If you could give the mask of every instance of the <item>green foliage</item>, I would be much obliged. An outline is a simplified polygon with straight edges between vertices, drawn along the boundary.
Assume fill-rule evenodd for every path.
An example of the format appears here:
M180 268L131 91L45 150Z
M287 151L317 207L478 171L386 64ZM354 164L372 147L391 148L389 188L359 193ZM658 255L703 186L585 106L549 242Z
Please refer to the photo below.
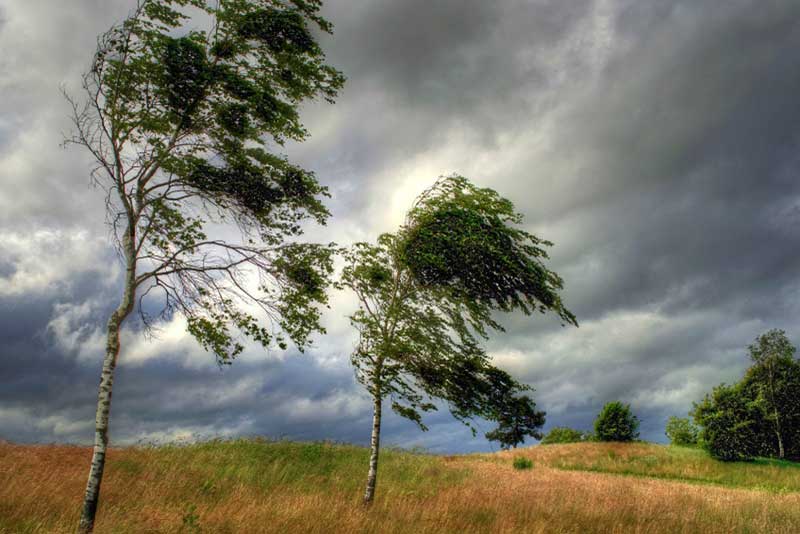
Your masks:
M730 386L721 383L699 403L695 404L692 414L696 423L702 428L701 443L714 458L725 461L736 461L749 460L761 455L763 450L762 429L763 422L754 407L746 397L741 384Z
M770 330L758 338L749 348L752 364L740 382L730 386L719 385L699 403L695 405L693 413L695 421L702 429L700 437L703 444L715 458L728 461L749 460L761 456L800 460L800 363L794 357L795 349L782 330Z
M632 441L638 438L639 419L631 412L630 405L624 404L618 401L606 403L595 420L594 428L598 441L610 441L621 442Z
M497 428L485 434L487 440L499 442L502 449L514 448L525 441L526 436L530 436L536 439L541 439L540 429L545 424L545 412L536 410L536 406L532 399L526 395L507 398L502 404L497 414L493 414L493 418L499 423Z
M533 462L531 459L520 456L518 456L513 459L513 468L517 470L525 470L533 468Z
M542 445L553 444L560 444L582 442L591 440L591 436L582 431L566 427L554 427L544 436L540 442Z
M197 506L194 504L190 504L187 508L185 513L182 518L182 532L196 534L202 533L202 529L199 522L199 516L197 513Z
M495 311L530 310L551 310L572 324L575 319L562 305L557 293L562 281L542 265L544 253L537 245L541 241L514 226L521 221L512 204L492 190L476 188L462 177L441 178L416 201L399 233L380 235L376 244L359 243L342 252L346 263L338 287L353 290L360 304L350 320L359 331L359 343L351 358L359 380L374 397L391 396L394 411L423 427L422 413L437 409L432 399L444 400L456 418L466 423L475 416L498 422L498 428L486 435L506 447L520 444L526 436L539 437L538 430L544 422L544 413L536 410L532 399L522 393L531 389L492 365L479 340L487 336L487 328L501 328L492 315ZM445 251L472 262L472 267L484 277L478 282L461 273L444 274L430 265L447 266L456 256L443 257ZM453 233L458 225L440 214L456 210L460 217L477 221L458 237ZM480 233L481 220L491 222L491 231Z
M330 247L285 245L302 233L303 220L324 223L329 214L322 201L327 193L314 174L273 153L270 144L282 145L286 140L302 141L308 134L301 123L298 110L303 101L316 98L332 101L345 81L341 73L327 64L314 32L331 32L331 24L320 16L320 0L228 0L219 3L202 0L139 0L132 15L100 37L91 70L84 76L85 104L72 100L76 135L70 140L87 148L97 161L94 178L108 193L108 220L114 222L118 245L131 277L126 281L141 298L153 296L163 303L162 319L178 311L187 317L190 333L222 363L229 363L244 347L237 337L245 335L268 347L272 342L285 348L284 331L302 350L312 332L320 330L318 306L327 303L324 290L332 273ZM212 237L221 224L236 224L241 241ZM259 276L259 293L244 284L245 271ZM252 309L271 319L273 329L259 327ZM147 326L152 320L141 311Z
M420 197L408 215L397 250L398 258L421 286L447 292L449 298L459 301L469 312L476 326L484 324L495 328L499 326L488 317L489 310L511 311L518 309L529 315L534 310L556 312L565 322L577 325L575 317L564 307L558 294L564 283L557 274L547 269L542 261L548 257L544 247L552 245L519 228L522 218L511 202L490 189L476 187L463 177L451 176L440 180Z
M669 438L672 445L685 446L692 446L697 445L699 430L688 418L682 418L671 416L668 420L665 430L665 434Z

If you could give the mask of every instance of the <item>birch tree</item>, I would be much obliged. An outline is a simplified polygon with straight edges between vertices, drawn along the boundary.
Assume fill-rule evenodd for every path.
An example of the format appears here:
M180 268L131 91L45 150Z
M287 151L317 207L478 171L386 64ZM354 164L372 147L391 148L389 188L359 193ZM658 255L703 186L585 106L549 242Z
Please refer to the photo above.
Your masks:
M383 402L389 397L392 410L426 430L421 414L437 409L435 400L445 401L455 418L468 424L474 416L501 422L501 428L489 437L500 438L510 425L522 429L522 418L528 418L527 432L535 434L544 421L544 412L537 412L532 399L519 393L531 390L494 365L480 344L490 330L503 330L492 314L497 311L554 312L563 322L577 325L575 318L563 305L558 293L563 281L544 265L547 243L518 227L522 219L511 203L492 190L477 188L461 176L443 177L417 199L397 234L382 234L375 244L357 243L345 252L345 265L337 287L352 290L360 305L350 318L360 337L351 358L359 382L365 386L373 401L373 418L368 476L363 502L369 504L374 498L377 477Z
M787 431L792 434L798 432L795 428L800 412L800 373L797 372L798 366L794 358L795 348L782 330L773 329L761 335L748 347L753 365L747 372L744 379L746 386L753 390L755 399L754 404L759 408L766 422L772 430L777 448L777 457L783 460L786 456Z
M139 0L128 18L99 37L91 68L84 76L82 97L67 96L73 110L74 134L67 142L80 145L95 158L91 180L105 192L107 220L125 271L120 303L110 316L97 405L95 443L79 528L84 533L93 531L105 461L114 370L121 350L119 333L123 323L138 307L145 329L177 313L185 316L189 332L224 365L243 351L246 336L265 346L285 347L290 339L302 349L312 332L320 330L318 305L326 303L325 288L331 269L331 248L297 243L304 219L324 223L329 214L321 200L327 193L313 174L272 151L288 140L301 140L308 136L297 115L300 102L319 96L331 102L344 82L341 73L324 63L324 55L311 30L331 31L331 25L319 15L320 0ZM154 316L144 313L143 300L162 311Z

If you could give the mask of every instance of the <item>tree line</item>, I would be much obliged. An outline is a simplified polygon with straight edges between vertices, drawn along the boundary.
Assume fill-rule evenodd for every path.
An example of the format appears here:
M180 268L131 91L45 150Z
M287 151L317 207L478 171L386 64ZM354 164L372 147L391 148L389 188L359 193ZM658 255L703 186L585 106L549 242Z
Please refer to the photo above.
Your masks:
M796 350L783 330L773 329L760 336L748 348L751 364L740 381L730 385L720 384L695 405L691 415L700 428L699 441L715 457L722 460L750 460L757 457L765 457L800 461L800 361L794 357Z
M565 324L578 325L559 297L564 281L545 265L549 243L523 230L512 202L459 176L442 177L416 199L400 229L349 247L300 242L306 222L325 224L330 215L323 201L330 194L314 174L274 151L288 140L303 141L308 135L297 110L304 101L320 98L332 103L345 83L344 74L328 64L315 35L332 31L332 25L320 15L321 0L138 0L128 17L100 37L79 98L64 93L71 106L74 132L65 142L83 147L95 160L90 180L105 193L106 218L125 273L119 303L107 320L107 340L97 400L94 445L78 532L93 532L109 440L110 411L116 364L121 353L120 328L136 312L145 331L179 313L186 319L188 331L222 365L229 365L244 350L247 338L266 348L287 349L290 341L301 351L310 346L313 333L325 333L320 321L330 285L355 294L359 308L349 317L360 338L351 358L357 378L374 400L371 448L364 502L372 502L376 488L383 404L389 398L393 411L425 428L422 416L444 402L456 418L470 425L477 416L498 423L486 437L514 447L529 436L539 438L545 414L536 408L531 389L492 364L481 343L494 331L502 331L497 312L553 313ZM346 264L340 275L334 273L333 258L340 253Z
M757 337L748 349L751 364L738 382L731 384L720 384L694 404L688 417L670 416L664 432L672 445L704 448L714 458L724 461L746 461L758 458L772 458L781 460L800 461L800 361L795 357L796 349L783 330L772 329ZM638 419L628 406L617 401L606 405L596 419L594 433L563 427L554 427L541 440L541 444L568 443L587 441L630 441L637 438Z

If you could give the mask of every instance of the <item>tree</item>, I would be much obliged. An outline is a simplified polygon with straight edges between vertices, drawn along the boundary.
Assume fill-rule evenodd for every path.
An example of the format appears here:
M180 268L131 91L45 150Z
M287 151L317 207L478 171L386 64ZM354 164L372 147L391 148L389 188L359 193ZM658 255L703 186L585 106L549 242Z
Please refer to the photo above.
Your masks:
M782 330L773 329L758 337L755 343L748 347L753 365L746 373L744 381L753 385L749 388L754 395L755 402L774 433L777 446L777 458L784 459L786 455L785 451L786 433L791 418L797 421L800 414L800 377L796 371L797 365L793 357L796 350Z
M524 443L526 437L530 436L536 439L541 439L542 435L540 431L545 422L545 412L536 410L536 405L527 394L510 398L496 414L492 414L494 419L499 423L497 428L485 434L486 438L491 441L497 441L503 449L515 448L520 444Z
M563 281L544 266L547 243L517 227L521 220L512 203L492 190L476 187L461 176L443 177L419 197L407 215L405 223L396 234L382 234L375 244L359 243L344 252L345 264L338 287L352 290L359 301L358 309L349 317L359 333L359 341L351 357L358 381L364 385L374 401L370 464L364 501L369 504L374 496L378 464L383 399L390 396L392 409L425 429L421 414L436 409L433 399L445 400L454 416L465 423L475 415L501 423L491 436L517 444L523 433L536 431L544 416L523 393L529 389L492 364L479 343L489 328L503 331L492 315L494 311L555 312L564 322L577 325L575 318L563 305L558 294Z
M680 418L675 416L671 416L666 423L665 434L669 438L672 445L683 446L693 446L697 444L698 440L698 428L687 418Z
M695 406L693 414L696 423L702 428L700 435L703 444L715 458L728 461L747 460L762 456L800 460L800 362L793 357L795 349L782 330L770 330L756 339L755 343L748 347L752 363L740 381L730 386L720 385Z
M741 384L732 385L720 384L699 403L695 404L692 414L696 423L702 428L700 436L703 446L714 458L725 461L735 461L750 460L762 454L763 448L763 423L760 415L748 399Z
M108 439L108 423L114 371L120 351L119 328L137 306L145 328L178 312L186 318L189 332L224 365L242 351L241 335L265 345L286 346L285 334L302 349L312 331L319 330L317 305L326 302L325 286L332 269L331 248L294 242L307 218L323 224L329 214L320 199L327 193L313 174L268 151L267 141L303 140L308 135L300 122L297 107L304 100L320 96L331 102L344 82L341 73L324 63L324 55L314 38L312 24L329 33L332 25L319 16L320 0L228 0L210 3L205 0L139 0L131 15L99 38L91 69L83 77L84 100L67 97L72 106L75 135L66 141L84 147L96 160L91 179L106 192L107 218L125 269L121 301L108 320L106 349L98 397L94 451L80 523L80 532L92 532L98 501ZM145 313L144 299L161 309L154 317ZM234 238L226 238L225 225L232 223L238 229ZM260 324L259 315L269 318L268 327Z
M566 427L554 427L548 432L540 442L542 445L553 444L560 444L590 441L591 436L586 432Z
M632 412L630 405L624 404L618 401L606 403L595 421L595 433L599 441L614 441L623 442L632 441L638 438L639 419Z

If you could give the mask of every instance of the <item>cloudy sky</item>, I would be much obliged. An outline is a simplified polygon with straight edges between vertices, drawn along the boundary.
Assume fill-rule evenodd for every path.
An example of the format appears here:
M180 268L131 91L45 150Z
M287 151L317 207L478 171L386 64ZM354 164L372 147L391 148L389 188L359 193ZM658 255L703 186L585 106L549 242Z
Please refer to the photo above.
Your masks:
M412 199L439 175L457 172L514 200L532 232L555 243L550 266L565 278L565 300L580 322L580 328L563 328L547 317L505 316L506 333L493 336L487 347L497 362L537 389L536 400L548 414L548 424L588 428L603 402L619 399L629 402L642 420L642 437L662 442L666 417L685 414L714 384L737 379L747 364L746 344L768 328L783 328L800 343L800 82L800 3L792 0L328 0L324 11L337 30L323 42L330 59L349 79L337 105L311 104L303 109L311 140L285 149L290 157L311 169L331 188L333 217L326 229L310 229L310 238L346 244L395 229ZM88 186L89 158L79 150L58 146L70 123L59 87L75 88L93 52L96 35L127 14L133 0L0 0L0 306L0 438L23 442L91 442L102 349L102 327L120 292L120 270L104 225L102 194ZM223 370L184 333L180 318L164 326L153 341L126 330L115 385L110 434L114 443L254 434L305 440L328 439L367 444L370 430L370 401L354 380L348 357L355 338L345 318L354 305L347 295L335 294L325 322L329 332L308 355L267 353L251 347L232 367ZM493 449L443 412L430 416L427 434L392 415L384 425L384 442L445 452Z

